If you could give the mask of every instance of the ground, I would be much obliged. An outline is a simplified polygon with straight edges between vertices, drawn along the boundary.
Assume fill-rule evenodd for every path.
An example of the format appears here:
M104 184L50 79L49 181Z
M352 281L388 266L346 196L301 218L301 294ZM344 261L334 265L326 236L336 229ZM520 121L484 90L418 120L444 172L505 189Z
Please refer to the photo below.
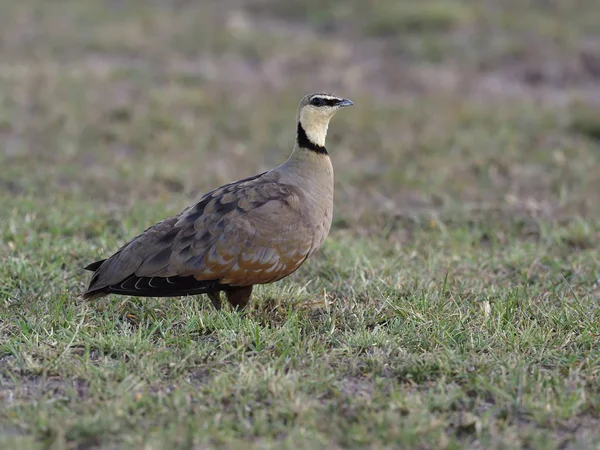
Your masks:
M2 0L0 10L0 447L13 449L180 448L498 448L575 449L599 448L600 431L600 5L596 0L437 0L227 1L143 0ZM189 204L212 187L279 165L292 150L296 104L305 93L326 90L351 98L357 106L340 112L331 123L328 144L336 172L335 218L326 246L292 277L258 289L247 314L214 311L207 298L143 299L113 296L86 304L78 298L90 277L81 267L109 254L140 231Z

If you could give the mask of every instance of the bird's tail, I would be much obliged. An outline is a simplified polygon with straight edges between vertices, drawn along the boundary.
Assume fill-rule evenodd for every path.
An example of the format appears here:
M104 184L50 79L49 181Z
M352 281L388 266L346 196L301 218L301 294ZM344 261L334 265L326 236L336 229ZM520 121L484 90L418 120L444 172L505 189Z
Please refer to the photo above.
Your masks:
M86 292L83 293L79 296L84 300L92 300L109 295L102 289L97 290L90 289L94 282L97 276L93 276L91 281ZM100 267L107 259L103 259L92 263L85 267L84 270L96 272Z

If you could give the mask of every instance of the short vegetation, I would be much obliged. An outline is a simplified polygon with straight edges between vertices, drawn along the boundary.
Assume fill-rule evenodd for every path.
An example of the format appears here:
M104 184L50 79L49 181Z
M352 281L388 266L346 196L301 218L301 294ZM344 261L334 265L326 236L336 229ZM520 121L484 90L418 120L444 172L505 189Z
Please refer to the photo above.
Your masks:
M174 1L2 0L0 14L0 447L8 449L403 448L487 448L595 449L600 438L600 9L598 2L457 0L368 2L353 0L279 2L272 0L193 2ZM247 312L215 311L206 297L155 299L111 296L88 304L77 298L90 278L83 266L112 252L138 232L187 205L214 186L273 167L287 158L294 140L294 114L301 95L323 89L351 98L357 104L332 122L327 143L336 171L335 222L324 248L292 276L277 284L259 287Z

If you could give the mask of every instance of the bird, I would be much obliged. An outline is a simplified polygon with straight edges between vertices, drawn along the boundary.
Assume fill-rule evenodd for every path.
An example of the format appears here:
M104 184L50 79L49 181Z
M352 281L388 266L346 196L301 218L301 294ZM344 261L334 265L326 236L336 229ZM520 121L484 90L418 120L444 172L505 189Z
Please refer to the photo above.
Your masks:
M351 100L325 92L305 95L299 103L296 120L296 141L290 156L284 163L268 171L232 182L208 192L197 203L150 227L124 245L110 257L89 264L83 269L94 272L82 299L91 300L111 294L145 297L173 297L206 294L217 311L222 308L222 292L233 309L243 310L249 303L254 285L276 282L296 271L325 241L331 226L333 210L334 177L333 168L325 143L330 120L339 109L354 105Z

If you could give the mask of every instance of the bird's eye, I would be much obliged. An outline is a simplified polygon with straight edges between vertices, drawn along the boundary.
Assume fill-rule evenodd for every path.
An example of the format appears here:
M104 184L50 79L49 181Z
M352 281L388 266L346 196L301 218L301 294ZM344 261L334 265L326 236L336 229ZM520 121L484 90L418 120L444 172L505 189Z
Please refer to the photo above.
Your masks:
M311 100L310 104L314 106L320 107L325 105L325 101L323 98L319 97L316 97Z

